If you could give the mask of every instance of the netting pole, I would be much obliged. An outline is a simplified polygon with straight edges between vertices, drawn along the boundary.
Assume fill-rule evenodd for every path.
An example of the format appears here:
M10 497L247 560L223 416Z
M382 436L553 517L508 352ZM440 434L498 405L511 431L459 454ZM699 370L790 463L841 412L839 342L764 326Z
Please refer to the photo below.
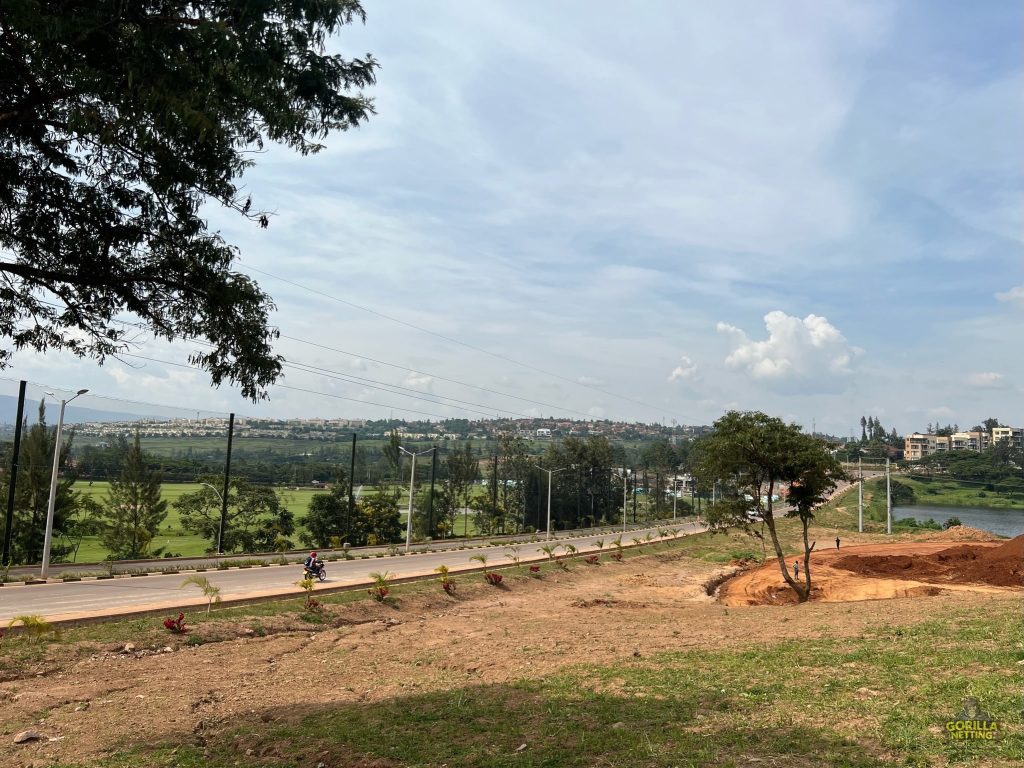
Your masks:
M220 522L218 534L217 550L219 554L223 554L223 537L226 524L229 489L234 421L235 415L233 412L229 414L228 435L227 450L223 491L221 502L221 509Z
M11 466L5 522L5 529L2 560L3 567L11 565L11 554L13 535L13 517L15 502L20 444L26 391L26 381L22 380L20 383Z

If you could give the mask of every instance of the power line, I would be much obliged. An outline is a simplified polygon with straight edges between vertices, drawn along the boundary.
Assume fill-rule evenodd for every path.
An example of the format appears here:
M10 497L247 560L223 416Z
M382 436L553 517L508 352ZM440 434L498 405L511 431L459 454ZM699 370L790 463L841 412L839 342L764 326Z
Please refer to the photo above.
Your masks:
M203 413L221 416L228 411L217 411L154 403L123 398L115 396L97 394L90 391L86 397L86 403L89 398L93 398L149 407L180 411L190 413ZM59 387L49 384L26 380L28 384L45 390L50 389L68 392L76 391L71 388ZM0 376L0 381L8 381L14 383L19 383L21 379Z
M424 376L428 376L437 380L446 382L492 394L513 399L532 404L564 411L586 417L590 419L592 415L582 411L552 404L494 389L404 366L322 344L297 337L281 334L281 338L293 341L359 359L367 360L377 364Z
M450 418L450 416L420 411L402 406L363 400L315 390L307 389L281 384L273 385L278 388L309 393L326 397L354 402L362 404L394 409L409 413L428 416L442 421ZM198 366L168 361L132 353L122 353L123 355L166 365L194 370L203 370Z
M493 408L489 411L477 410L469 406L476 406L480 408L489 408L486 404L475 403L432 393L424 393L414 389L397 385L392 385L377 380L354 376L298 362L285 362L284 367L309 373L314 373L329 378L385 391L402 396L442 405L447 405L442 400L461 405L465 410L485 416L489 416L498 411L517 416L520 414L501 408ZM403 392L410 392L415 394L403 394Z
M458 405L460 409L488 417L499 411L516 416L521 415L516 412L487 404L482 404L418 390L377 380L332 370L297 361L284 361L282 367L308 373L314 373L329 378L359 385L372 389L378 389L393 394L435 404L448 405L447 401ZM195 342L212 347L210 343L194 338ZM486 410L476 410L473 406L488 409Z
M433 331L370 308L341 298L265 271L247 264L239 267L250 270L330 300L368 313L397 324L492 357L605 395L636 404L663 414L665 409L656 407L642 401L595 387L539 367Z

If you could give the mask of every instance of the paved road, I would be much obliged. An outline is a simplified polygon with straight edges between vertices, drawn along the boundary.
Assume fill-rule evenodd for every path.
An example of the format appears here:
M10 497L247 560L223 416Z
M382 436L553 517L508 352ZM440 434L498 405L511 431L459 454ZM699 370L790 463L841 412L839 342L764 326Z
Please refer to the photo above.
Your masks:
M185 570L200 568L215 568L222 563L261 560L270 563L280 560L280 553L245 553L220 555L116 561L112 563L50 563L49 577L78 576L94 576L107 573L108 565L112 565L117 573L127 573L145 569L160 570L166 568ZM411 543L410 552L419 552L429 549L450 549L506 541L513 542L529 538L531 534L497 534L488 536L476 536L468 538L437 539L427 543ZM596 528L583 528L556 532L557 536L579 535L609 535L612 539L621 532L621 524ZM392 546L372 546L351 548L350 553L354 556L384 554L394 547L404 552L404 542ZM634 530L649 530L652 526L675 527L674 521L668 519L647 522L643 524L628 523L624 540L628 541ZM25 576L39 577L40 564L27 566L15 566L9 569L9 579L14 580ZM295 563L301 563L307 555L304 551L285 553L285 557ZM319 548L320 555L325 559L333 555L342 556L342 549Z
M205 604L205 600L194 586L182 590L183 575L175 574L87 581L0 587L0 625L5 626L17 615L38 614L52 621L92 618L150 610L176 610ZM474 549L328 562L328 581L318 587L344 586L369 583L369 572L386 570L398 577L431 575L439 564L447 564L453 572L480 567L480 563L470 560L473 555L485 554L489 565L508 565L514 549L508 545ZM296 582L302 575L301 566L274 566L220 571L207 571L204 575L214 584L221 587L221 596L227 601L299 593ZM582 552L597 551L595 540L611 541L617 534L604 533L558 538L558 544L571 543ZM522 561L542 560L548 557L538 549L545 540L519 545L518 554ZM704 530L699 523L690 521L673 527L687 534ZM627 543L650 532L657 536L657 528L628 532L622 540Z

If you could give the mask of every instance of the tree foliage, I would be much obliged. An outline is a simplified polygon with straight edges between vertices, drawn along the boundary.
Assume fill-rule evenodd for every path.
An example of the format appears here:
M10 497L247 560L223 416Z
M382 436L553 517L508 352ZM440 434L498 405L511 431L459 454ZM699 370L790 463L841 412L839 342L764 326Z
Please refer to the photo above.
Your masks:
M12 562L26 564L39 562L42 555L56 433L56 428L47 426L45 415L45 401L40 401L37 422L29 428L26 421L20 451L13 523L12 544ZM74 435L73 429L63 433L60 455L61 472L57 483L53 525L53 544L51 548L51 560L62 560L74 547L61 539L75 534L76 516L79 505L79 495L72 490L76 477L73 469L67 466ZM0 492L6 503L9 479L5 476ZM5 534L5 516L0 514L0 538Z
M268 139L304 154L317 152L329 132L356 127L374 111L361 89L373 84L377 65L371 56L350 59L324 52L328 36L365 15L358 0L133 0L7 0L0 16L0 278L0 332L15 348L62 349L101 360L126 350L140 330L117 319L125 310L138 317L144 330L166 339L202 337L210 343L190 360L208 371L214 383L238 382L245 396L258 399L281 372L280 361L270 347L278 332L267 324L272 302L253 280L231 271L238 252L208 227L201 206L216 202L265 227L269 220L240 189L240 178ZM0 368L8 363L12 349L0 349Z
M281 537L289 537L295 530L293 515L283 504L273 488L253 485L241 478L232 478L229 485L227 513L222 538L223 552L266 552L278 550ZM221 499L212 488L204 486L198 491L183 495L173 504L179 511L183 528L210 539L212 548L216 547L220 525ZM217 482L217 477L203 480Z
M334 486L329 493L315 495L310 499L307 515L301 520L307 532L302 536L303 544L319 548L331 547L332 539L339 538L347 541L346 533L351 522L349 518L349 500L346 487Z
M724 491L724 500L708 509L706 519L713 531L738 527L760 537L748 514L754 510L766 526L783 577L802 603L811 595L810 555L815 543L808 541L808 528L814 516L813 511L844 476L842 468L820 440L802 433L800 427L762 413L731 411L715 422L713 433L699 439L695 447L696 470L704 483L720 480ZM780 492L785 492L790 506L784 515L800 519L803 539L803 581L790 573L777 531L775 501Z
M167 502L161 498L162 474L150 469L141 448L139 435L137 430L134 440L127 451L119 478L111 481L102 516L103 523L102 542L110 551L112 559L137 559L149 555L151 543L167 514Z

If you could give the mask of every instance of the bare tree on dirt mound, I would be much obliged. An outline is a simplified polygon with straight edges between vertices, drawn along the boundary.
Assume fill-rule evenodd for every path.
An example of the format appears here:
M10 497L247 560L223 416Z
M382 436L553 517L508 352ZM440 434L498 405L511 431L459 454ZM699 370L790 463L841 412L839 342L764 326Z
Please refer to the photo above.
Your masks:
M327 37L365 16L359 0L275 0L230 2L163 0L63 0L5 3L0 18L0 290L0 336L15 349L61 349L100 360L127 351L143 330L168 340L204 338L209 346L192 354L191 363L208 371L214 384L237 383L247 398L260 399L281 373L281 359L271 351L279 332L268 324L273 303L252 279L231 269L238 252L207 226L206 204L218 204L265 228L270 215L257 209L239 181L268 142L280 143L304 155L319 151L328 133L358 127L374 110L360 90L374 83L377 64L370 56L348 59L326 52ZM10 364L12 349L0 347L0 370ZM124 323L122 313L132 313L139 323Z
M703 484L719 481L724 487L723 499L708 510L706 520L713 532L739 528L763 540L763 533L754 524L762 522L767 530L784 580L795 592L800 603L808 600L811 594L812 577L809 558L815 544L809 541L808 530L815 509L846 475L840 465L820 440L802 433L801 428L760 412L743 412L731 411L715 422L714 432L698 440L694 448L697 474ZM785 493L791 506L784 512L784 516L799 518L802 530L803 560L801 575L791 573L777 532L775 497ZM756 512L757 521L751 519L751 512Z

